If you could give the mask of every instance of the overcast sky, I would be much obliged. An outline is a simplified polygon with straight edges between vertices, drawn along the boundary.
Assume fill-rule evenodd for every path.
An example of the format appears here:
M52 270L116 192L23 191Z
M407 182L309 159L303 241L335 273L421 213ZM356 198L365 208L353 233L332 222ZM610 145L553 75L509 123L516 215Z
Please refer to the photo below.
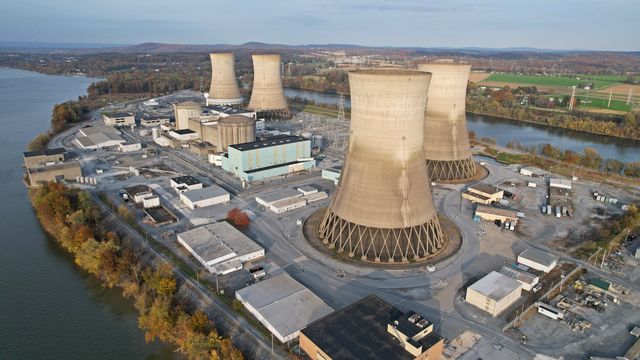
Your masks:
M556 49L640 50L640 0L313 0L153 0L6 0L0 7L0 41L132 44L146 42L194 44L239 44L251 41L290 44L316 44L335 43L369 45L437 47L530 47Z

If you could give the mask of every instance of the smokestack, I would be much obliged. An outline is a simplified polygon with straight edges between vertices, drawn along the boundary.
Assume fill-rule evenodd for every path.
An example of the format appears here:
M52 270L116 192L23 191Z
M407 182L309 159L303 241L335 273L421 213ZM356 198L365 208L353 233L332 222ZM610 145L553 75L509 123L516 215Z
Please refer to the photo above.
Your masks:
M254 70L253 86L251 98L247 108L262 114L262 116L275 117L290 117L290 112L284 94L281 78L281 62L280 55L256 55L252 55Z
M427 102L424 125L424 149L428 172L432 180L460 180L472 177L477 172L473 161L466 123L465 105L466 91L471 66L458 64L419 64L419 70L431 73L432 77L430 88L427 97Z
M440 251L447 241L438 219L432 196L424 159L423 140L425 103L431 75L420 71L362 70L348 73L351 92L351 130L345 163L336 192L320 226L320 235L324 243L340 252L347 251L350 257L357 255L363 260L379 262L392 262L424 259Z
M241 104L243 101L237 81L235 67L235 58L233 53L212 53L210 56L212 69L211 84L209 93L206 101L206 105L234 105Z

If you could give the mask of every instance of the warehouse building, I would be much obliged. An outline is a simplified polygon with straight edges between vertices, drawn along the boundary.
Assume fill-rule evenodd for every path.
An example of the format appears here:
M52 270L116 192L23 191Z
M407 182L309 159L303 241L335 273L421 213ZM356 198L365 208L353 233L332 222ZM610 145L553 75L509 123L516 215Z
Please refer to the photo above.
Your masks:
M75 145L80 148L86 150L94 150L111 147L116 147L127 142L120 136L121 132L119 130L106 126L98 125L96 126L89 126L81 128L78 131L75 140Z
M468 187L466 191L461 194L463 198L478 204L488 205L492 203L496 203L500 201L504 196L504 191L497 188L498 187L493 186L483 183L479 183Z
M168 124L170 123L170 119L168 116L162 115L146 114L144 114L140 116L140 125L144 127L157 127L161 125Z
M494 317L496 317L514 303L520 298L522 289L520 283L516 280L508 276L495 271L493 271L467 288L465 300L468 303L475 306L480 309L486 311Z
M523 290L530 292L539 282L539 277L533 274L509 267L503 265L499 272L504 275L508 276L518 281L521 285Z
M337 185L339 180L342 169L342 167L331 167L333 168L322 169L321 175L322 179L326 179L332 181L333 181L334 185Z
M37 151L33 151L23 152L24 166L27 168L39 167L57 164L62 163L65 161L66 150L63 148L55 148L53 149L48 149Z
M554 178L551 178L549 184L551 188L570 190L572 189L572 184L570 180Z
M123 126L135 126L135 117L133 113L127 112L112 112L110 113L103 113L102 116L105 125L110 126L116 127Z
M258 204L265 207L269 207L272 203L283 200L293 198L298 198L303 196L302 193L294 189L288 188L280 189L264 193L260 193L255 199Z
M66 151L62 148L57 148L38 151L29 151L23 153L24 164L30 187L48 182L55 182L63 180L73 180L82 175L80 164L75 160L66 162Z
M482 205L478 205L476 209L474 219L479 221L480 220L490 221L493 222L498 221L502 224L509 222L515 226L518 221L518 213L514 210L499 208L488 206Z
M212 185L208 187L184 192L180 193L180 200L191 209L200 208L225 203L231 200L228 192L216 185Z
M168 134L170 137L178 141L183 142L194 141L199 139L200 135L195 131L187 128L188 129L178 129L170 130Z
M310 140L295 136L279 136L271 139L233 145L229 145L227 155L222 158L222 168L247 182L308 170L315 166L315 161L311 156Z
M142 149L142 145L138 142L139 143L120 143L118 146L118 150L122 152L131 152L138 151Z
M370 295L313 323L300 332L300 348L312 359L339 360L364 359L373 360L402 360L406 359L439 360L442 354L445 340L433 330L434 326L432 322L413 312L404 313L374 295Z
M280 200L273 202L269 204L269 209L278 214L294 210L306 206L307 201L304 197L300 196L301 197L289 198Z
M154 196L152 189L145 185L138 184L140 185L134 185L124 188L124 193L126 193L129 199L131 199L137 204L142 204L144 199Z
M178 234L177 237L178 242L188 250L209 272L216 273L221 275L242 269L242 264L248 261L263 257L265 253L264 249L257 244L226 221L223 221L203 226Z
M520 169L519 173L526 176L542 178L546 176L547 172L546 171L536 167L524 167Z
M180 176L176 177L170 179L170 183L171 187L175 189L177 193L181 193L194 190L200 189L204 188L202 182L189 175Z
M288 342L298 338L300 331L315 321L333 312L332 308L310 290L285 273L268 278L248 287L236 291L236 299L242 302L246 309L252 314L282 343Z
M531 248L525 250L518 256L517 261L521 264L542 272L547 273L549 272L557 265L558 257L547 252Z

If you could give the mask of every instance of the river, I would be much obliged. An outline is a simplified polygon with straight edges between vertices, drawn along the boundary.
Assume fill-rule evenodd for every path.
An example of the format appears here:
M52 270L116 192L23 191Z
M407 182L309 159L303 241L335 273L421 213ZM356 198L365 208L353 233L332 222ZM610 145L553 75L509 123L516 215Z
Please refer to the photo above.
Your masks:
M75 266L72 258L44 234L29 203L23 182L22 152L31 139L48 128L52 105L86 94L86 88L94 79L79 77L49 76L20 70L0 68L0 188L0 217L3 224L3 233L0 239L0 359L20 360L26 359L174 359L172 350L161 344L145 344L143 332L137 328L137 314L130 302L123 299L119 291L104 289L89 276Z
M497 144L504 146L510 141L517 140L524 145L535 145L547 143L564 150L572 150L580 153L588 146L598 151L603 158L617 159L624 162L640 162L640 141L623 139L534 124L524 123L506 119L494 118L467 114L467 120L468 130L476 132L478 138L483 137L488 137L496 139ZM337 94L287 88L285 92L285 96L292 97L298 96L309 99L321 104L337 104L338 100ZM350 103L348 97L345 97L345 107L349 107Z

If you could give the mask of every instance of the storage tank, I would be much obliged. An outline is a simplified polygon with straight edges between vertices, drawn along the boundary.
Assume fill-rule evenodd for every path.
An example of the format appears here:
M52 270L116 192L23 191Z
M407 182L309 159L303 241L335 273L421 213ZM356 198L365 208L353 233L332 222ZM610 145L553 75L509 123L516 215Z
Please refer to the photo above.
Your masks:
M200 103L192 101L186 101L174 105L174 112L176 124L176 129L180 130L189 128L189 119L200 116L202 113L202 106Z
M465 104L466 92L470 69L470 65L443 63L419 65L419 70L431 73L432 78L427 98L427 103L424 122L424 149L428 171L432 180L461 180L470 178L477 172L473 161L466 123Z
M227 152L229 144L230 145L252 142L256 140L255 131L255 120L249 117L238 115L232 115L218 120L218 134L219 140L217 146L217 151L222 152Z
M393 262L425 259L441 251L447 243L446 235L440 225L432 197L423 150L424 113L428 88L431 75L420 71L360 70L349 73L351 93L351 129L345 162L336 191L320 225L319 234L324 243L340 252L347 252L350 257L359 256L363 260L379 262Z
M243 101L238 84L235 69L235 58L233 53L210 53L212 71L210 91L206 100L206 105L234 105L241 104Z
M301 137L305 139L311 139L312 137L312 133L310 132L304 132L300 134Z
M254 70L253 84L251 98L247 109L258 112L258 117L275 118L290 118L291 114L285 97L281 79L281 62L280 55L252 55Z
M314 135L312 139L312 146L316 147L323 148L324 143L324 139L322 135Z
M160 136L160 129L158 128L154 128L151 130L152 134L152 138L155 139L159 138Z

